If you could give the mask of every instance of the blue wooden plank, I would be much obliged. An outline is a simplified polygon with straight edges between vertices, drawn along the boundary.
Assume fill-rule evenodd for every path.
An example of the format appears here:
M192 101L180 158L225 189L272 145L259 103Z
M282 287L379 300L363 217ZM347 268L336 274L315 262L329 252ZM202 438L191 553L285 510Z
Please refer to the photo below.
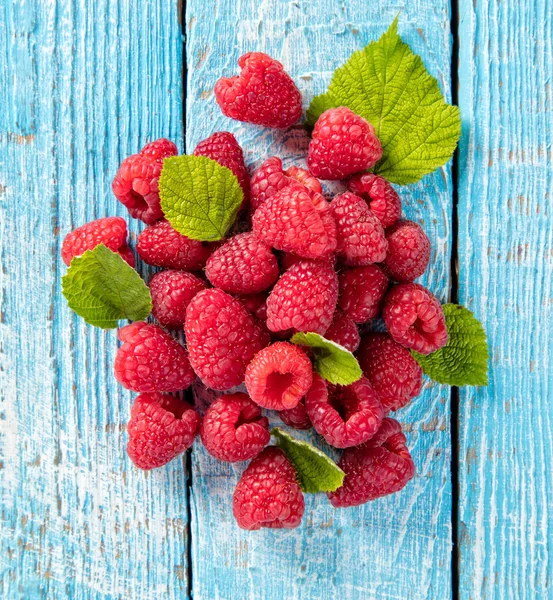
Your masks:
M183 598L187 589L186 473L182 460L147 476L133 467L125 454L125 427L132 397L116 384L111 371L117 345L115 332L104 333L86 326L69 312L60 293L60 278L66 269L59 258L60 240L70 229L96 217L127 213L110 192L110 181L121 159L148 141L165 134L182 144L182 39L177 0L75 0L71 2L32 0L0 3L0 61L2 92L0 116L0 178L2 243L1 400L2 522L0 560L0 595L4 598ZM130 226L134 237L139 226Z
M449 388L427 384L421 397L398 416L405 426L417 469L417 477L403 493L360 508L335 511L323 496L307 498L305 522L298 530L245 532L238 529L231 514L231 493L244 466L231 466L213 460L197 445L193 453L192 520L193 596L198 600L246 598L290 599L449 598L451 591L451 580ZM186 14L188 74L187 97L187 151L192 151L196 143L217 129L234 131L252 168L274 153L282 156L286 164L303 164L308 139L299 125L284 134L230 121L220 113L211 91L218 76L236 74L238 57L246 51L262 50L281 60L302 89L306 105L313 95L324 90L334 69L355 50L381 35L395 17L399 5L391 2L369 3L358 0L346 3L233 0L189 0ZM435 242L431 268L424 281L445 301L449 282L451 183L449 169L443 169L415 186L402 189L406 215L421 222ZM449 95L450 50L449 2L438 0L423 0L401 5L400 30Z
M553 345L553 224L550 200L553 196L552 53L553 4L548 0L509 0L489 3L460 0L460 38L459 100L464 122L459 168L459 211L460 301L474 310L487 329L491 351L489 388L462 390L460 400L460 598L551 598L553 531L552 433Z

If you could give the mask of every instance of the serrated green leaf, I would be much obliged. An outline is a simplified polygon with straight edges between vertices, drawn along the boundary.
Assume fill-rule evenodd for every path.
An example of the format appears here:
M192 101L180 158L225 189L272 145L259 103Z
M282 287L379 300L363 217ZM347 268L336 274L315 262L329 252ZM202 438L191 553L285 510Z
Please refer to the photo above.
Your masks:
M449 337L446 346L435 352L425 356L415 352L411 352L422 368L424 373L437 382L455 386L476 385L488 385L488 360L489 356L485 330L470 310L462 306L454 304L445 304L443 308Z
M313 128L321 114L330 108L336 107L335 101L329 93L323 93L313 98L306 112L306 127L309 129Z
M270 433L276 438L277 446L283 450L295 468L298 481L302 490L307 493L332 492L342 485L345 474L330 457L308 443L294 438L279 428L273 428Z
M291 338L291 342L295 344L311 347L315 358L314 363L315 370L325 379L333 384L346 385L350 385L362 377L362 371L356 359L352 353L345 348L334 342L326 339L317 333L310 332L306 333L298 332Z
M317 96L308 110L314 115L331 101L334 106L346 106L369 121L374 126L383 148L383 157L373 170L396 184L416 183L426 174L445 164L452 156L461 133L461 122L459 108L446 103L435 78L428 73L421 58L413 53L397 34L397 16L389 29L379 40L354 53L346 63L335 71L327 94L323 94L324 102Z
M73 258L66 274L62 279L62 290L70 308L88 323L101 328L116 328L118 320L125 319L138 321L146 319L152 310L152 304L149 289L136 271L125 262L120 256L101 244L93 249L85 252L82 256Z
M190 238L202 241L216 241L223 238L235 220L243 199L243 192L236 177L230 170L209 158L201 156L178 156L165 159L159 182L159 191L162 209L167 219L176 230Z

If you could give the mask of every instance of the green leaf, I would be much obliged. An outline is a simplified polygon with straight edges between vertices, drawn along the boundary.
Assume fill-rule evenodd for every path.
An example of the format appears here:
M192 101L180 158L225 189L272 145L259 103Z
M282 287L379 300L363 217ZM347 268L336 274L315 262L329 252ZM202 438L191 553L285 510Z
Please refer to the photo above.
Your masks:
M103 245L99 245L92 250L86 251L82 256L73 258L66 274L62 279L62 290L70 308L90 324L102 328L116 328L118 320L125 319L138 321L146 319L151 312L152 304L149 289L135 270L131 267L118 255Z
M313 98L307 111L306 112L306 125L309 129L313 128L321 114L330 108L336 107L335 101L329 93L323 93Z
M308 346L312 348L315 359L314 364L315 370L325 379L333 384L346 385L350 385L362 377L362 371L356 359L352 353L342 346L332 341L328 340L316 333L310 332L306 333L298 332L291 338L291 342L298 345Z
M411 352L422 368L424 373L437 382L455 386L476 385L488 385L488 361L489 355L486 334L481 324L467 308L454 304L446 304L443 306L449 337L446 346L437 351L426 356L415 352Z
M374 126L383 148L383 157L373 170L396 184L416 183L426 174L445 164L452 156L461 133L461 122L459 108L446 103L435 78L428 73L421 58L413 53L397 34L397 16L389 29L379 40L354 53L346 63L335 71L327 93L314 99L308 111L312 119L322 107L346 106L369 121Z
M159 190L162 209L167 219L176 230L187 237L202 241L216 241L223 238L235 220L243 199L243 192L236 177L230 170L209 158L201 156L178 156L165 159L159 182Z
M277 446L283 450L295 468L298 481L302 490L307 493L328 492L334 491L342 485L345 474L330 457L307 442L297 440L279 428L272 428L271 433L276 439Z

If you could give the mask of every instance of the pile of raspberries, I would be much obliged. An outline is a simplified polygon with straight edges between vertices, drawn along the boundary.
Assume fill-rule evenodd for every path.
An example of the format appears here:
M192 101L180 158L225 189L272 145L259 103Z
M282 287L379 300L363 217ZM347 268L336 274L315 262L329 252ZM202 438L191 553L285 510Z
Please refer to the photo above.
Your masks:
M327 495L334 507L355 506L402 489L414 474L414 465L399 423L389 416L421 392L422 371L409 350L428 355L446 344L448 335L441 305L429 290L413 281L424 273L430 258L429 238L418 224L402 218L401 199L387 180L368 172L381 159L382 147L371 124L344 106L324 111L314 127L307 157L307 170L294 166L284 169L280 157L270 157L249 177L241 148L232 133L218 132L198 144L193 154L211 158L232 171L243 189L244 201L236 226L227 239L212 244L190 239L174 230L161 211L158 184L164 158L177 155L176 145L165 139L156 140L123 161L113 181L112 190L131 215L148 225L137 238L136 253L147 264L161 268L150 280L154 322L135 322L119 329L120 346L115 361L115 377L124 387L138 393L128 425L128 455L140 469L159 468L189 448L198 434L208 453L223 462L251 461L234 490L233 512L239 526L246 529L297 527L304 513L304 499L292 464L280 448L270 445L269 423L263 409L277 412L284 424L303 431L313 427L328 444L344 451L338 464L345 473L344 485ZM224 114L237 120L275 128L288 128L302 117L302 102L299 90L279 62L262 53L248 53L240 58L241 75L218 80L214 95ZM310 350L288 341L295 332L315 332L355 353L364 376L350 386L332 385L314 372ZM65 238L61 254L65 263L102 243L134 267L135 258L127 243L127 227L122 217L101 218L76 229ZM171 394L188 388L198 378L206 389L222 392L201 416L193 406ZM319 180L345 180L348 190L328 200ZM388 333L370 328L380 316ZM171 334L184 331L186 343L182 344Z

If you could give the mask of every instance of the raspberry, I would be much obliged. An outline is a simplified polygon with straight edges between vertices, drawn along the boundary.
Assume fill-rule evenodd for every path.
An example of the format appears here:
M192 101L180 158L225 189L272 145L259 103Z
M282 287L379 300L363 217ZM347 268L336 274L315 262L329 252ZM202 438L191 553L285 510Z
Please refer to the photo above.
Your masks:
M265 242L259 239L252 233L242 233L231 238L215 251L208 260L206 266L206 275L213 285L225 291L235 294L248 294L260 292L268 288L278 279L279 273L277 260L270 248Z
M186 350L173 338L159 327L155 325L142 322L136 322L120 329L118 336L123 343L117 353L115 360L115 377L125 388L138 392L172 392L186 389L192 383L195 378Z
M331 203L332 212L336 223L337 237L337 253L345 256L345 264L353 266L362 266L384 261L388 246L383 228L380 222L370 210L364 200L349 191L334 198Z
M178 154L175 144L163 138L145 145L143 149L137 154L131 155L122 162L112 184L112 190L117 199L126 206L131 216L139 219L148 224L152 224L164 217L161 209L158 185L164 158Z
M383 267L386 273L391 279L401 282L409 282L421 276L427 268L430 258L430 240L419 224L406 220L399 220L385 232L388 243L388 252Z
M404 406L413 398L419 394L422 386L422 369L409 351L394 341L388 334L375 332L363 336L357 356L361 369L379 396L386 412L398 410Z
M276 128L286 128L294 124L300 119L302 112L302 101L300 92L289 75L285 72L281 63L273 59L266 54L258 52L251 52L239 57L238 64L241 69L240 75L228 78L220 78L217 82L214 89L216 100L225 115L236 120Z
M370 168L382 157L382 148L371 124L345 107L326 110L319 118L314 127L308 151L307 164L312 175L318 178L328 180L336 180L343 179L353 174Z
M127 244L127 229L126 222L120 217L110 217L96 220L81 226L68 234L63 241L61 252L63 262L69 266L73 257L80 256L87 250L91 250L100 244L104 245L109 249L119 254L131 267L135 266L134 256Z
M339 344L351 352L355 352L359 346L360 340L360 335L356 323L341 310L336 308L332 322L325 334L325 338Z
M346 507L359 505L383 496L400 491L414 475L414 464L406 444L406 440L399 423L392 419L387 418L383 420L379 431L370 441L359 447L346 449L339 462L340 467L346 475L342 486L335 491L328 494L331 504L335 507Z
M267 417L261 417L261 410L246 394L238 393L220 397L210 406L204 416L201 429L201 439L209 454L222 461L235 462L251 459L260 453L270 440Z
M339 305L347 316L357 323L364 323L378 316L380 312L389 283L387 277L376 264L363 267L357 267L344 270L339 277L340 294L339 299Z
M185 319L186 309L189 303L196 294L207 287L203 281L194 275L183 271L167 270L155 274L150 281L149 287L153 305L152 314L163 327L175 329L183 327Z
M410 283L404 283L392 287L385 299L383 311L383 318L389 333L395 341L404 346L426 355L439 349L447 343L448 335L444 314L441 304L429 290L418 284Z
M227 390L244 382L246 367L255 354L269 342L268 336L254 318L238 300L218 289L207 289L198 293L189 304L186 312L185 331L191 365L207 387L218 390Z
M237 178L240 185L243 191L244 197L242 207L248 202L250 191L250 182L248 172L244 160L243 152L234 135L229 132L217 132L199 143L193 153L196 156L204 156L216 161L221 165L230 169Z
M370 385L367 379L363 378L348 386L335 386L327 385L324 379L318 375L314 375L312 387L307 394L305 400L306 411L316 431L331 445L338 448L344 448L358 445L368 440L378 431L384 415L382 405L377 394Z
M140 394L136 399L131 410L131 418L128 425L128 431L129 439L127 447L127 453L136 466L146 470L162 466L186 450L191 446L200 427L201 419L197 412L187 403L169 395L154 392Z
M304 511L304 501L303 494L297 481L294 468L282 450L273 445L264 449L249 465L244 472L237 485L233 495L233 514L238 524L242 529L257 530L262 527L273 528L294 528L300 524Z
M282 169L282 160L275 156L266 160L253 174L251 180L251 205L253 210L257 209L267 199L283 189L289 186L299 182L313 192L322 193L322 188L320 183L305 170L294 166L285 171Z
M254 315L259 321L265 322L267 317L266 312L266 307L267 293L265 292L255 294L241 295L237 297L250 313Z
M141 259L148 264L155 266L167 268L193 271L202 269L211 253L213 247L199 241L190 239L176 231L167 221L160 221L141 232L138 237L136 248Z
M321 194L311 192L299 184L295 184L284 189L267 199L255 212L252 220L254 233L274 248L287 252L291 252L306 258L317 258L330 255L336 248L336 227L331 212L330 205Z
M370 209L379 220L384 228L391 226L400 218L402 209L400 197L390 183L382 177L374 174L360 174L352 177L349 182L349 187L352 192L366 200Z
M306 430L311 429L312 425L306 410L303 398L294 408L279 411L279 417L284 423L293 428L300 430Z
M274 410L290 409L295 407L310 388L312 381L312 365L306 354L298 347L293 344L285 342L277 342L265 348L256 354L246 369L245 380L246 387L252 400L262 407Z
M297 331L314 332L324 335L331 323L336 306L338 291L338 282L336 274L331 265L325 262L303 261L293 266L281 276L271 292L267 300L267 327L272 331L284 331L292 328Z

